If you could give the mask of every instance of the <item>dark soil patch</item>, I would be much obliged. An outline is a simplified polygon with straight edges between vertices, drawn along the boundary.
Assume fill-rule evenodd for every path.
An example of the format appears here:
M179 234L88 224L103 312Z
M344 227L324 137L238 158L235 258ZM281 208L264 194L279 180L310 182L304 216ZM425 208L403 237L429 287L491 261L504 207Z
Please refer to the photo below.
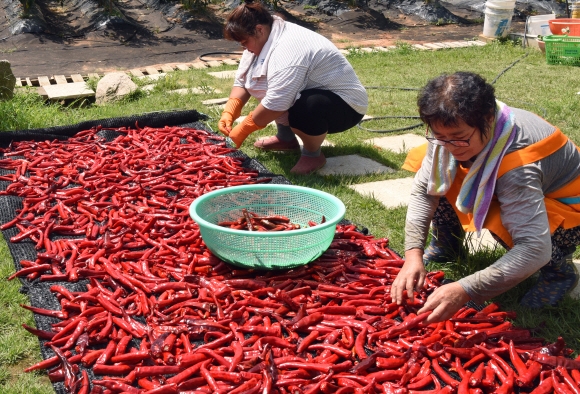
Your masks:
M108 15L90 2L90 17L86 17L88 0L77 0L77 6L64 6L59 0L47 0L42 5L41 10L46 26L44 33L11 35L7 24L0 30L5 37L0 37L0 56L10 61L15 75L19 77L31 77L96 72L102 73L117 70L124 70L162 64L193 62L205 53L239 51L239 44L222 39L222 27L228 9L214 7L205 12L187 12L174 4L170 7L165 3L148 3L141 0L117 0L114 4L114 13ZM373 0L356 8L345 8L344 3L319 3L318 8L294 1L281 1L280 14L288 21L294 22L316 31L328 38L341 48L356 46L388 46L400 41L420 43L463 40L477 38L482 32L482 14L468 9L446 6L441 18L454 18L456 23L439 25L427 21L421 12L409 13L399 5L377 0ZM0 8L0 21L5 19L4 11ZM420 0L414 5L424 6L424 2ZM85 8L78 6L82 1Z

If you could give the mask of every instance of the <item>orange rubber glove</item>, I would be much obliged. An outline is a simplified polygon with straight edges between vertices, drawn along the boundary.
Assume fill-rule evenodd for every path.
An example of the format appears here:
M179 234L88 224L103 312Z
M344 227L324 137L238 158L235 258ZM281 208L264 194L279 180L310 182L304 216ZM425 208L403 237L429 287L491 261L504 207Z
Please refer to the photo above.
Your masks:
M239 148L248 136L252 133L256 131L264 128L266 126L259 126L254 123L252 116L252 111L240 124L239 124L233 128L229 136L236 145L237 148Z
M237 98L230 98L227 102L219 120L218 125L219 130L225 135L228 136L232 130L233 121L241 115L241 111L244 105L241 99Z

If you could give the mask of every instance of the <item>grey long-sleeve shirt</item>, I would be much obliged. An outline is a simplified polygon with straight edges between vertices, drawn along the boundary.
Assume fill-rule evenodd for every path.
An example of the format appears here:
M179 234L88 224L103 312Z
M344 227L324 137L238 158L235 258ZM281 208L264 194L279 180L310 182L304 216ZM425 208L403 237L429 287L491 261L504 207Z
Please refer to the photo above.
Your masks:
M573 142L569 142L553 154L539 161L513 169L502 176L496 183L495 194L499 200L502 223L512 237L514 247L493 264L458 281L474 302L481 303L510 289L531 275L548 262L551 257L551 237L546 208L544 202L544 195L559 189L580 175L580 154ZM439 197L427 195L427 186L433 155L433 145L430 144L421 168L416 174L407 213L405 233L406 237L405 249L424 248L433 214L439 202ZM508 154L548 137L555 131L555 127L536 115L524 110L513 108L517 130L515 138L507 151Z

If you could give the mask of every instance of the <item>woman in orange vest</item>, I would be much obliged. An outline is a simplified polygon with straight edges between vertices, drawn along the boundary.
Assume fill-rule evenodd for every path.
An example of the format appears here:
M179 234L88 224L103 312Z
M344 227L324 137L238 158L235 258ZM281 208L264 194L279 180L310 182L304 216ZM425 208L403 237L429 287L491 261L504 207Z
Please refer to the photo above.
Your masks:
M512 288L539 270L538 281L520 301L522 305L534 308L556 304L576 285L579 276L572 261L572 254L580 241L580 151L561 131L538 116L525 110L509 107L495 98L494 88L479 75L466 72L442 75L428 82L419 94L418 107L421 118L426 125L427 146L410 152L404 168L417 171L407 213L405 231L405 263L393 284L391 293L395 302L401 304L407 294L412 298L413 290L423 287L426 271L423 260L434 260L449 252L437 247L443 244L459 250L462 231L480 231L486 227L508 251L490 266L452 283L441 286L430 295L420 312L433 311L427 321L432 322L448 319L469 300L482 303ZM432 220L434 228L439 228L439 241L424 255L424 249Z

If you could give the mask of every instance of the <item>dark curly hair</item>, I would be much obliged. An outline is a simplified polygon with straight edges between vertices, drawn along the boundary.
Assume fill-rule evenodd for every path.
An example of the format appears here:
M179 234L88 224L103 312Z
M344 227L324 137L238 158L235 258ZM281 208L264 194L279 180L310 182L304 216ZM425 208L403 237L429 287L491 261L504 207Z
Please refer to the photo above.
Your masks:
M269 11L261 2L257 1L248 0L243 2L232 11L228 17L224 29L224 37L229 40L240 42L256 34L256 27L258 24L267 26L271 28L273 23L273 17Z
M461 120L471 127L476 127L485 137L493 123L496 105L494 87L486 82L484 78L477 74L469 72L456 72L452 74L443 74L429 81L421 90L418 96L417 102L420 116L423 122L430 126L435 122L445 126L457 126L458 122Z

